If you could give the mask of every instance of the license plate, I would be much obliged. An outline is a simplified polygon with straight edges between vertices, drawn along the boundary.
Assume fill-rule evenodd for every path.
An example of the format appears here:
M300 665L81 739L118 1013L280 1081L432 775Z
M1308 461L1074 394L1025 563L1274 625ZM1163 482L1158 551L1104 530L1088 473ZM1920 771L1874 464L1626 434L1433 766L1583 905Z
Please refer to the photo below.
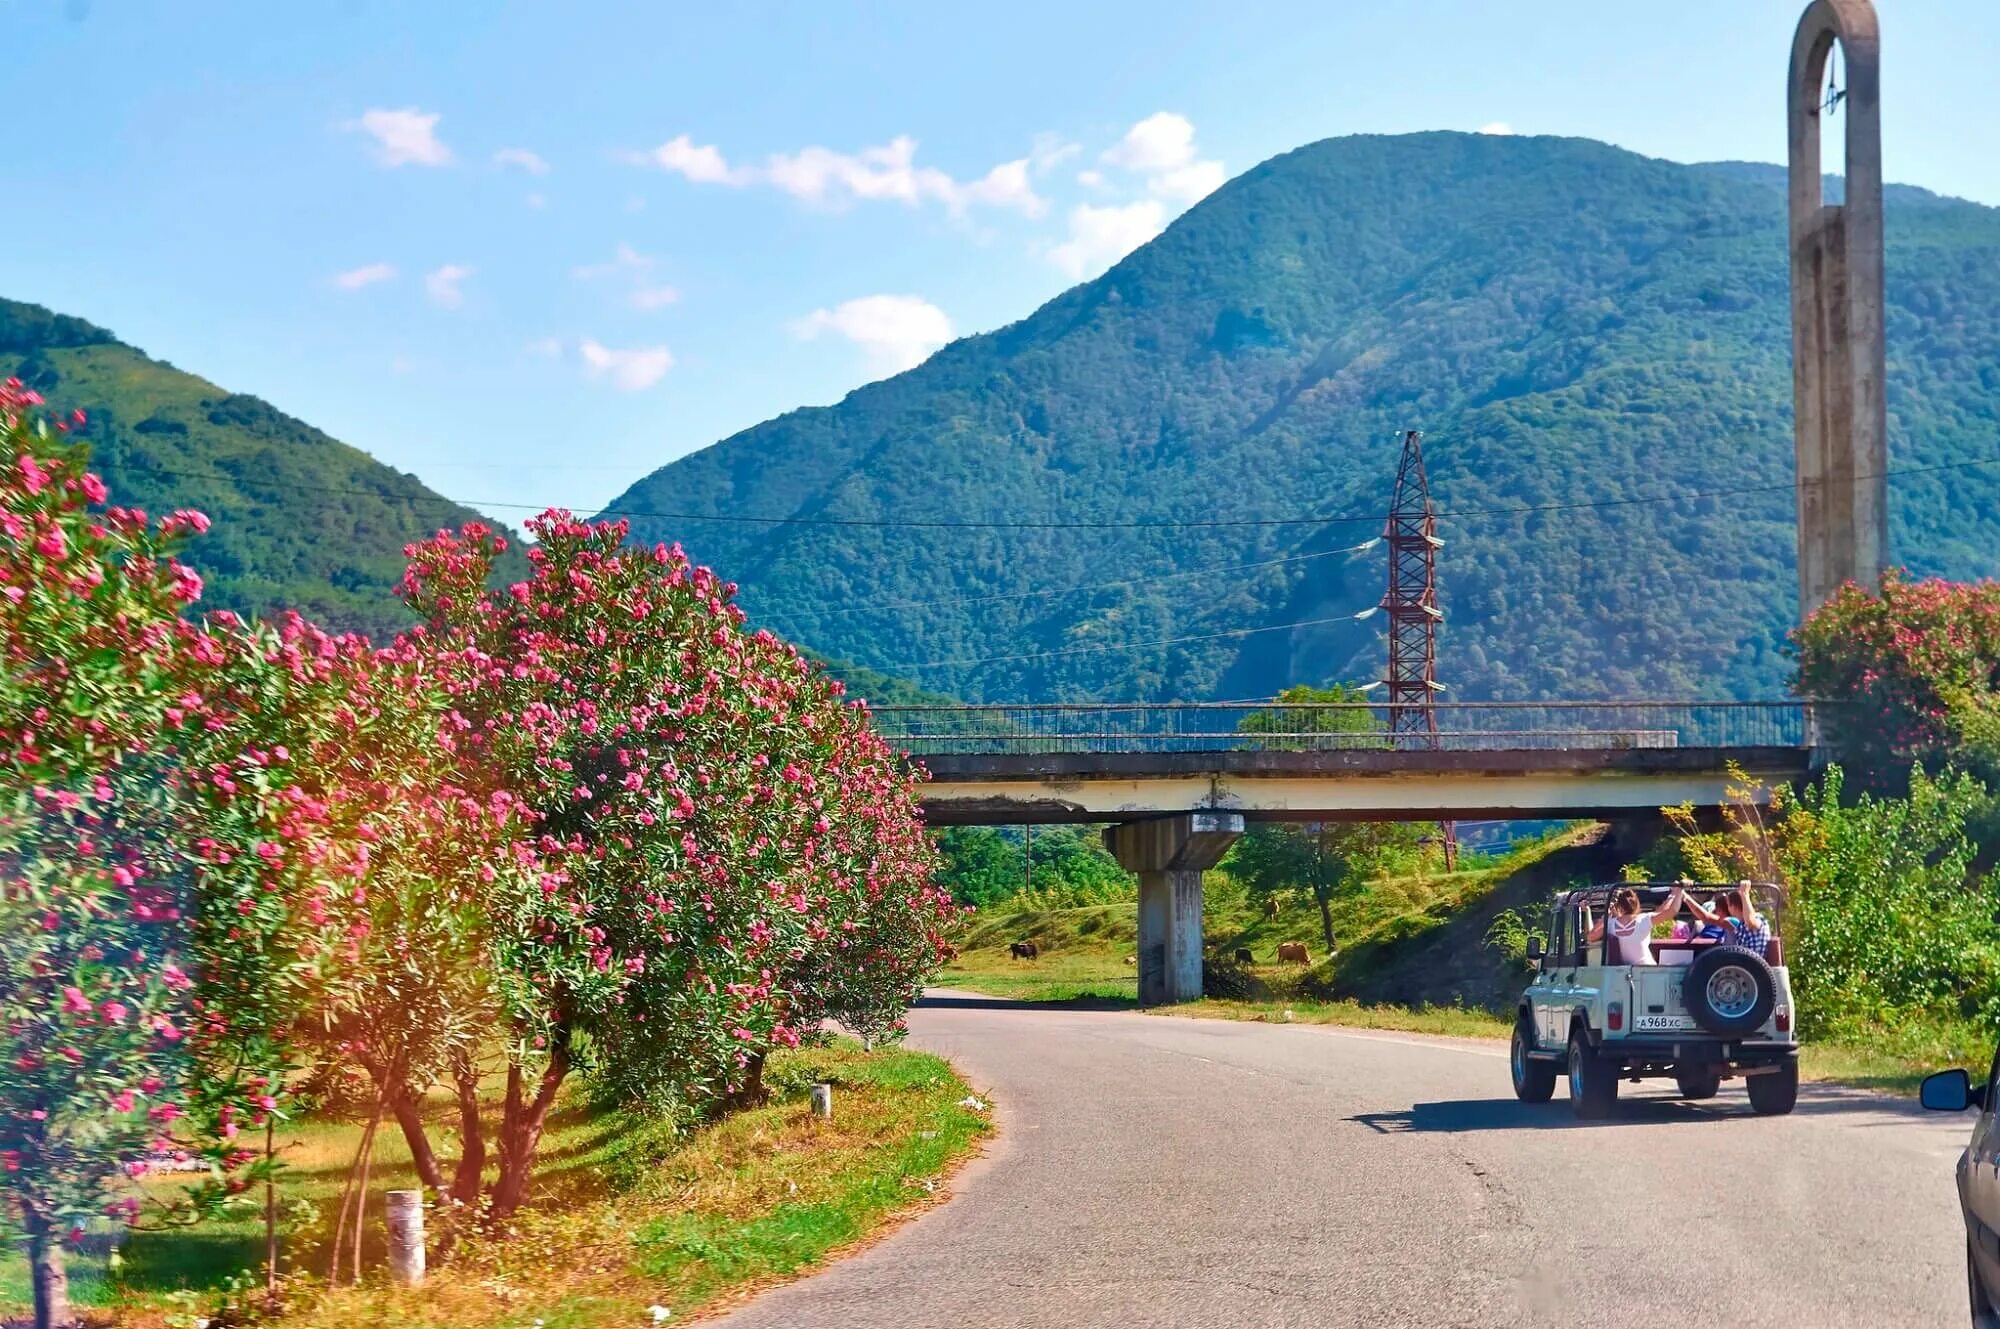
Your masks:
M1698 1027L1691 1017L1675 1015L1646 1015L1635 1018L1634 1027L1636 1031L1691 1031Z

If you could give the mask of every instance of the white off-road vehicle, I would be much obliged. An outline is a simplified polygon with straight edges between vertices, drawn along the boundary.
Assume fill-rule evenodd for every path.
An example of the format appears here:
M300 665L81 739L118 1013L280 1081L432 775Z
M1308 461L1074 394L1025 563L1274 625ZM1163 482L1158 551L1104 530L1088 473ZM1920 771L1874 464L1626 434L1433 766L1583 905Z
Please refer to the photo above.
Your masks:
M1783 891L1775 886L1724 887L1663 883L1617 883L1566 892L1555 905L1548 938L1531 937L1527 954L1539 971L1520 999L1511 1052L1512 1080L1517 1097L1526 1102L1548 1102L1558 1077L1566 1072L1571 1101L1579 1119L1605 1118L1613 1109L1620 1079L1672 1078L1686 1099L1711 1098L1725 1079L1743 1076L1752 1108L1760 1114L1788 1114L1795 1105L1798 1071L1791 990L1773 920L1782 913ZM1677 889L1706 908L1718 894L1747 889L1773 935L1760 954L1726 940L1704 940L1692 935L1700 922L1682 913L1691 926L1678 928L1662 911ZM1605 922L1617 890L1636 890L1642 911L1658 915L1650 945L1655 964L1607 963L1618 952L1607 929L1593 942L1594 925Z

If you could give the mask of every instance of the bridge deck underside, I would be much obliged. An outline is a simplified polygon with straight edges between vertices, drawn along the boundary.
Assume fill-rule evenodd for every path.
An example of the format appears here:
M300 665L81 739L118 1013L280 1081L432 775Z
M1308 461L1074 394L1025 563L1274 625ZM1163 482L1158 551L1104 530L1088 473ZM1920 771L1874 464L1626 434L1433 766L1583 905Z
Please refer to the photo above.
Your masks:
M1703 809L1726 803L1736 769L1768 785L1798 780L1811 772L1811 750L1791 747L1741 748L1676 747L1579 750L1395 752L1382 751L942 754L923 759L930 776L920 795L931 825L1092 823L1141 819L1192 811L1221 810L1263 820L1376 820L1621 818L1684 803Z

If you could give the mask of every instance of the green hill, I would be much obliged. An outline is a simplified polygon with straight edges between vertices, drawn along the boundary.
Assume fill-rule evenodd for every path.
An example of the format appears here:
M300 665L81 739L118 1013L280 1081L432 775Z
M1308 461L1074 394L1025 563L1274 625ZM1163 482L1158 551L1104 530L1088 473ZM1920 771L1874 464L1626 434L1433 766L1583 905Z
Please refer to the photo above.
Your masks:
M1780 172L1751 164L1677 165L1577 139L1434 134L1321 141L1262 164L1215 193L1102 277L1064 293L1017 324L952 344L917 369L856 391L835 406L791 412L660 469L610 505L635 512L807 519L787 526L656 518L635 522L646 538L677 538L741 583L752 617L836 656L972 700L1258 696L1287 684L1378 677L1383 653L1378 622L1285 626L1351 614L1381 597L1381 552L1321 556L1378 532L1403 427L1422 427L1443 524L1441 676L1460 697L1774 695L1784 682L1783 635L1795 616L1786 245ZM1888 196L1889 406L1893 465L1924 469L2000 454L2000 211L1897 187ZM1966 576L2000 571L2000 466L1907 474L1892 481L1895 556L1918 570ZM1326 523L1210 525L1301 516L1355 517Z
M440 528L477 518L479 514L440 498L418 481L248 395L235 394L150 357L90 323L29 304L0 299L0 376L20 377L64 413L81 407L88 421L78 435L91 445L93 463L118 502L159 513L185 507L203 510L214 520L210 531L189 545L188 560L206 579L203 607L258 613L293 607L326 626L385 634L412 621L392 592L404 569L403 546Z

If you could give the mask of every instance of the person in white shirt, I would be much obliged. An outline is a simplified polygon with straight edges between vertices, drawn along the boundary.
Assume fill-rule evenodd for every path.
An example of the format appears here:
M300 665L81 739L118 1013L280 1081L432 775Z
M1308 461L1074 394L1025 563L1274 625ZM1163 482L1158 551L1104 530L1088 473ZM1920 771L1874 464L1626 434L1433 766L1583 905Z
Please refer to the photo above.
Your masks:
M1627 886L1612 893L1609 916L1592 925L1587 936L1588 942L1595 943L1609 938L1605 963L1611 965L1652 965L1656 963L1652 948L1652 935L1656 921L1663 918L1672 919L1680 910L1687 897L1683 888L1677 885L1659 906L1651 911L1642 910L1638 892Z

